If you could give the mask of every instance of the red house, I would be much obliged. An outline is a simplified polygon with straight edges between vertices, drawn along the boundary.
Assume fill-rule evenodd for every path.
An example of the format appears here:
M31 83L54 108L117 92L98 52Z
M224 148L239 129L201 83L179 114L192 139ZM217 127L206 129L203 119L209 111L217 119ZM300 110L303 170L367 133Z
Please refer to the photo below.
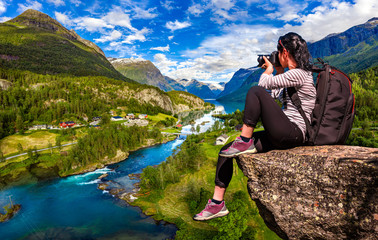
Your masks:
M76 124L74 123L76 122L70 121L66 122L60 122L60 127L63 128L72 127Z

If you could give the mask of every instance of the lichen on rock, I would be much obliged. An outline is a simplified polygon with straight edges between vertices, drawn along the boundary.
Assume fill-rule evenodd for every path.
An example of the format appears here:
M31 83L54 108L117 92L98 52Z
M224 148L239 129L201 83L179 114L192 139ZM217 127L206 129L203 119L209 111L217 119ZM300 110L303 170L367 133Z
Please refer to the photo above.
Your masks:
M377 189L378 163L378 149L352 146L307 146L286 150L276 150L265 153L241 155L237 160L239 166L248 178L248 191L258 207L261 215L269 228L276 232L282 239L377 239L378 233L378 209L377 205L378 199Z

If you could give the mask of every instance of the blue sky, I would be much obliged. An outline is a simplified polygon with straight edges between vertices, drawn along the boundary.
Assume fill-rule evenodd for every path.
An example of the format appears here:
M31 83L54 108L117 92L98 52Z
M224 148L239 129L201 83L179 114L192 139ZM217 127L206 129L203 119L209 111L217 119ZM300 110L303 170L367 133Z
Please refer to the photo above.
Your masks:
M361 24L373 17L377 17L378 7L378 0L357 0L353 1L333 0L304 0L300 1L284 0L246 0L242 1L234 0L182 0L178 1L168 0L119 0L115 1L99 0L92 1L76 0L0 0L0 21L3 22L15 17L29 8L41 11L56 19L64 26L69 29L74 29L80 36L93 42L103 49L107 57L134 58L140 58L152 61L160 70L163 74L173 78L184 78L210 82L228 81L238 69L251 67L257 65L256 59L258 54L269 53L274 50L278 37L290 31L297 32L309 42L319 40L331 33L342 32L355 25Z

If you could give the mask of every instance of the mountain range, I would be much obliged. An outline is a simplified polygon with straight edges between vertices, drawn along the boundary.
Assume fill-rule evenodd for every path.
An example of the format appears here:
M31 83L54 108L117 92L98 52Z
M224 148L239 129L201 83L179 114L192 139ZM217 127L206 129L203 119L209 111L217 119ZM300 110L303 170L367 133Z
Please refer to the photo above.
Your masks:
M321 57L326 61L347 73L357 72L378 64L378 18L372 18L365 23L352 27L341 33L337 33L329 35L321 40L308 45L311 54L313 58Z
M174 90L179 91L185 91L197 96L203 99L214 99L223 91L224 83L219 84L217 83L206 83L200 82L194 79L189 80L187 79L174 79L167 76L163 76L159 69L150 61L142 59L126 58L108 58L109 62L113 65L115 69L119 71L122 75L139 83L144 84L155 86L166 92Z

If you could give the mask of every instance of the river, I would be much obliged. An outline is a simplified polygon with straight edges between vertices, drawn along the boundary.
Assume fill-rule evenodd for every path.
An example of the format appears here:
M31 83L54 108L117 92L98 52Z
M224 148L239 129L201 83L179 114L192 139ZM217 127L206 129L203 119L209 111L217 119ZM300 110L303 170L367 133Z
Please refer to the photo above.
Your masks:
M173 141L132 152L126 160L92 172L78 175L9 188L0 192L0 206L5 206L11 202L23 205L20 212L9 221L4 223L0 223L0 240L27 239L160 239L173 238L177 229L174 225L161 222L157 223L151 218L144 215L139 208L133 207L113 196L108 192L97 189L99 181L98 177L106 172L108 175L107 179L127 190L131 190L136 180L130 179L128 175L132 173L140 173L146 166L159 164L172 154L173 150L184 142L185 138L178 138ZM222 103L208 100L216 105L215 111L232 112L237 109L242 110L245 104L233 103ZM202 132L211 127L215 120L212 116L212 112L204 115L199 119L195 120L195 126L200 124ZM182 133L191 133L191 125L187 125L182 128ZM207 123L201 125L202 121Z

